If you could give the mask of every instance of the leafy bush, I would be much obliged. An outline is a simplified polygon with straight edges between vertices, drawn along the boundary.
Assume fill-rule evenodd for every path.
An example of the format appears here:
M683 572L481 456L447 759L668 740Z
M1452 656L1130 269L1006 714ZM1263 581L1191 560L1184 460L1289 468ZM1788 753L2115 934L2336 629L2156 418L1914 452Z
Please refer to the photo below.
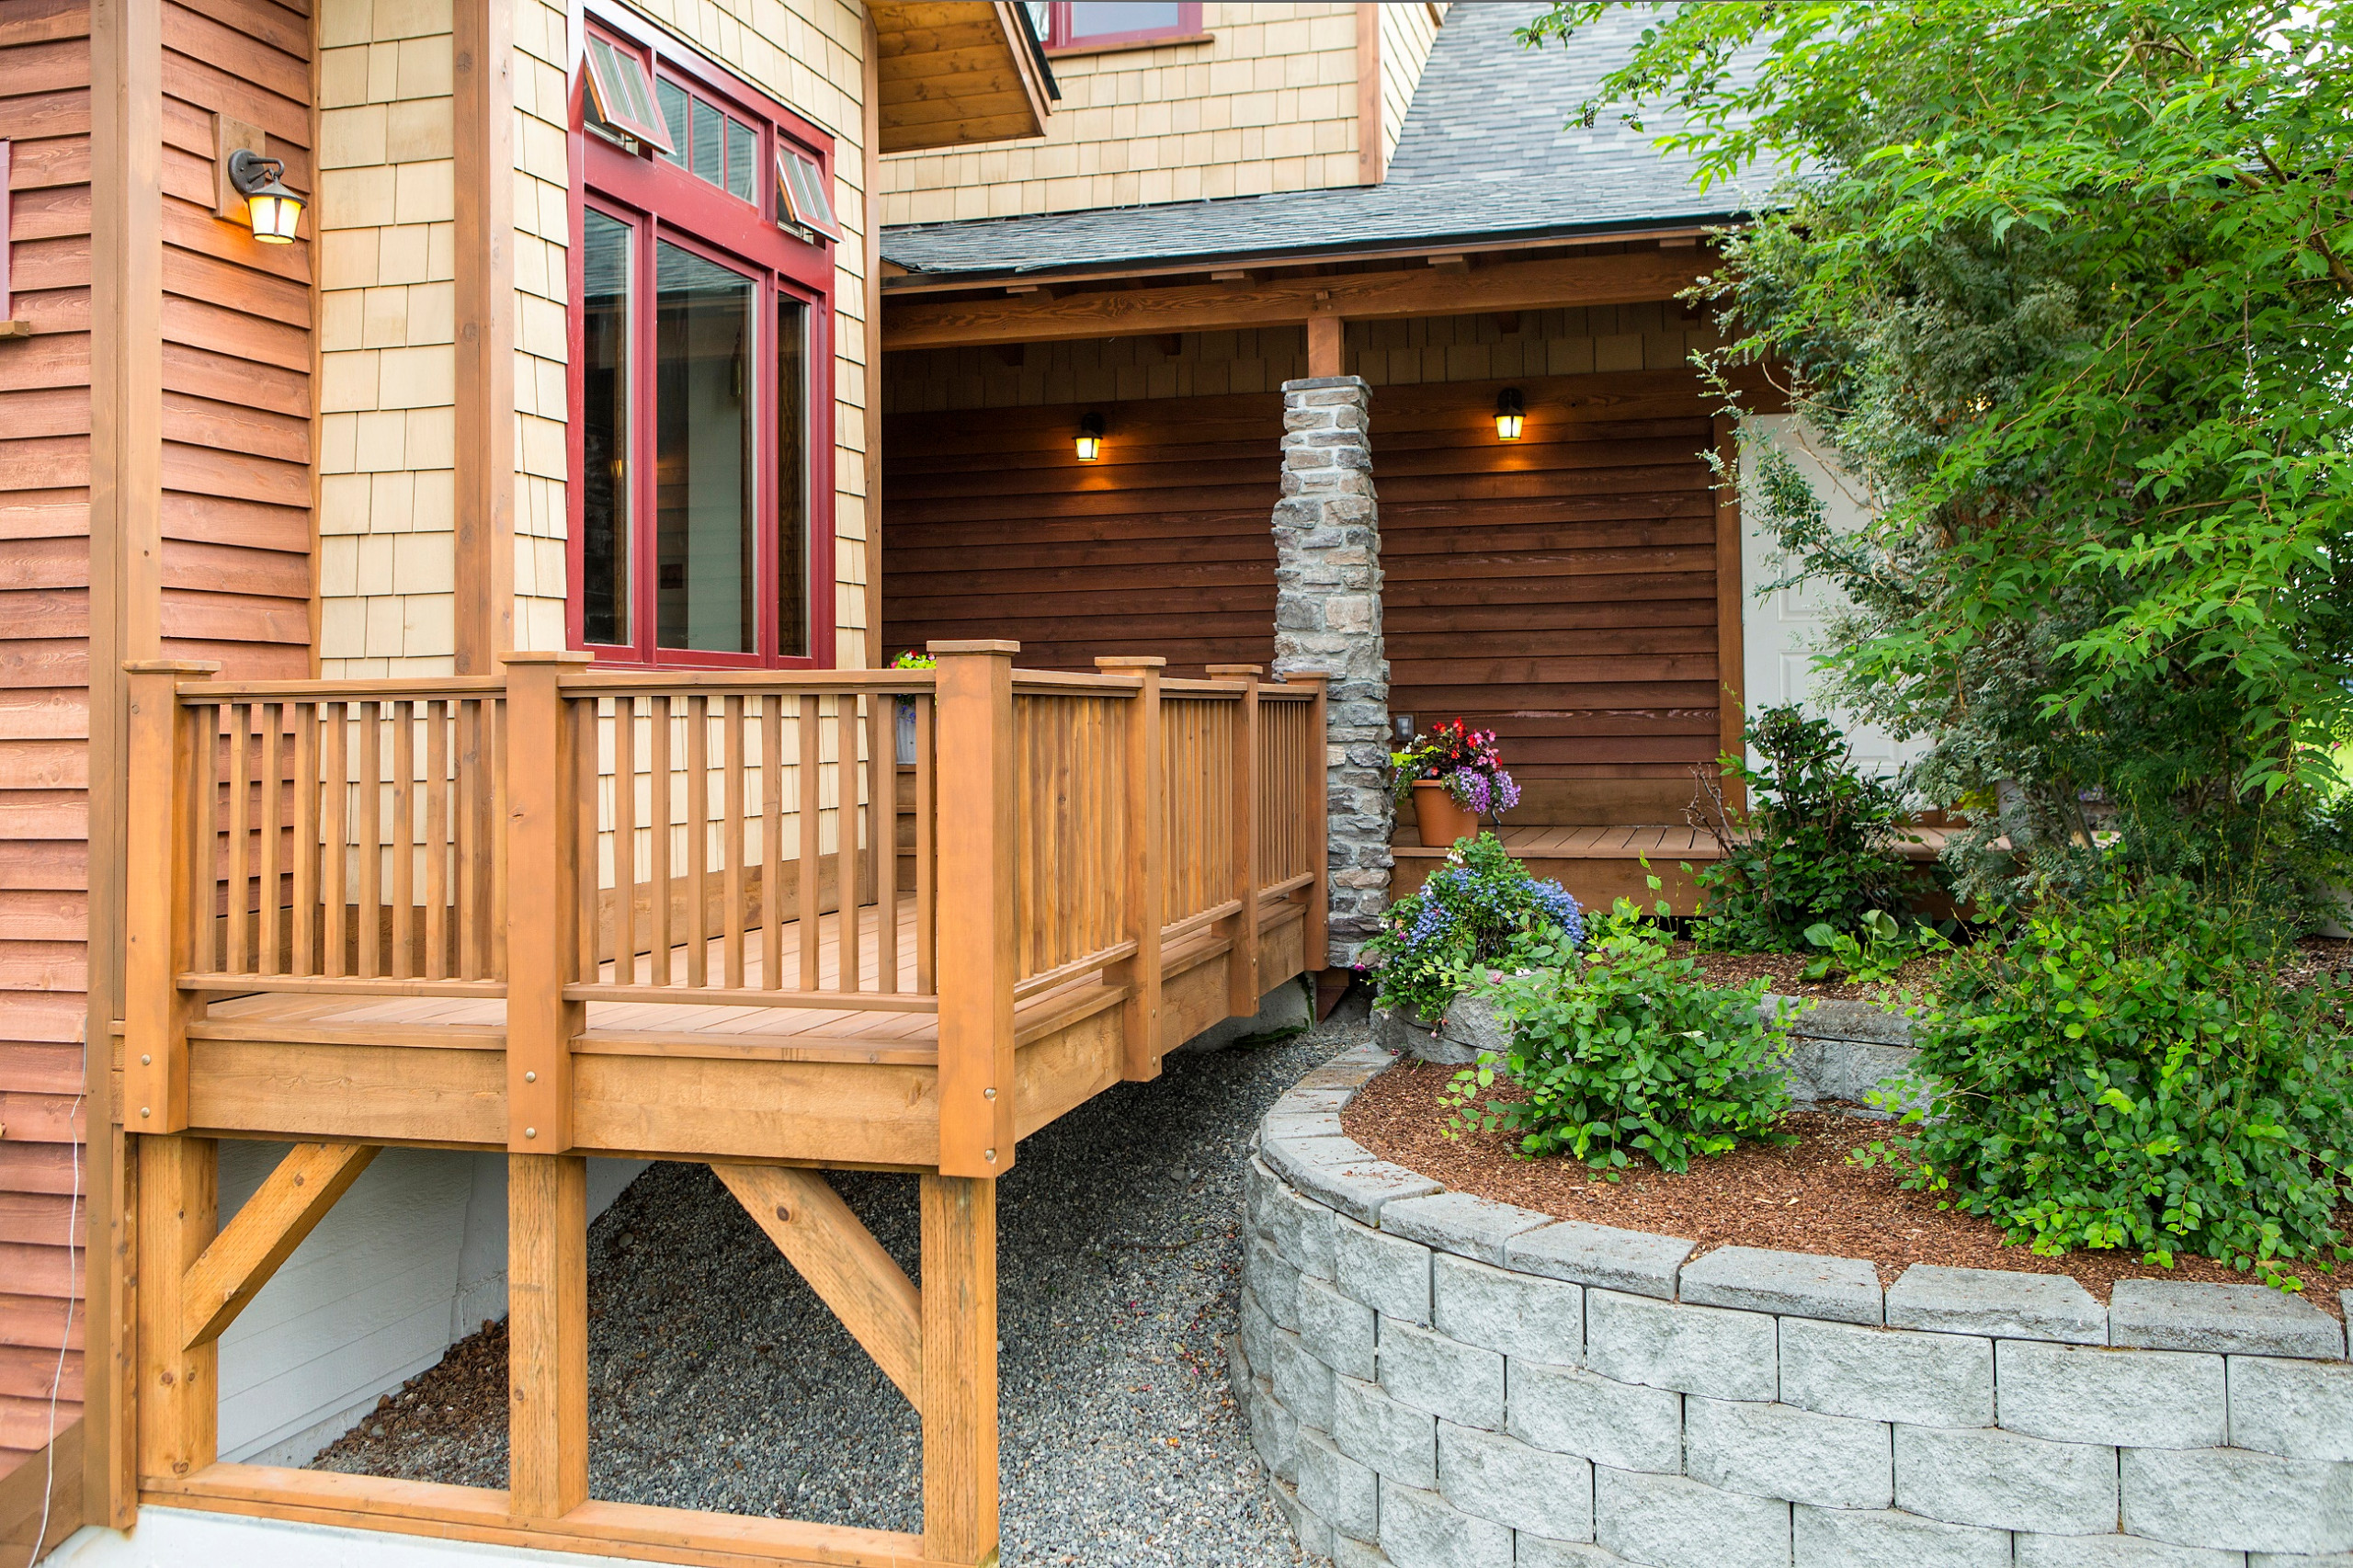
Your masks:
M1727 1153L1741 1141L1795 1142L1778 1127L1790 1102L1781 1066L1786 1029L1759 1012L1768 982L1761 978L1733 988L1711 984L1691 958L1673 955L1670 935L1622 901L1602 922L1587 955L1567 950L1533 954L1545 967L1499 978L1483 987L1514 1028L1504 1068L1526 1093L1523 1100L1474 1103L1498 1074L1492 1057L1458 1074L1447 1097L1457 1126L1515 1131L1528 1155L1563 1154L1614 1175L1641 1153L1667 1171L1685 1172L1693 1157Z
M1753 769L1741 756L1723 758L1724 772L1746 785L1749 803L1744 813L1720 808L1709 824L1722 858L1696 874L1705 894L1703 915L1694 934L1706 945L1739 951L1803 951L1809 927L1824 923L1835 932L1856 932L1868 911L1899 909L1905 866L1890 847L1904 814L1902 799L1891 783L1858 769L1840 729L1791 705L1761 709L1747 726L1745 739L1762 761Z
M1808 927L1804 937L1819 953L1804 966L1803 979L1820 982L1835 972L1849 983L1867 984L1890 980L1915 958L1950 950L1951 942L1933 927L1926 925L1905 926L1882 910L1865 910L1857 932L1841 932L1824 921Z
M1428 1022L1437 1020L1478 965L1517 966L1533 949L1573 953L1585 936L1584 915L1577 903L1557 881L1534 880L1493 834L1481 834L1476 839L1461 841L1418 892L1392 902L1384 915L1383 930L1363 947L1378 986L1375 1006L1402 1010Z
M2210 1255L2293 1289L2288 1261L2348 1256L2333 1213L2353 1189L2353 1066L2348 1066L2346 1007L2353 994L2332 983L2294 990L2284 983L2269 926L2203 902L2187 881L2154 878L2136 887L2112 885L2093 900L2039 910L2007 944L1984 943L1947 967L1941 1004L1916 1025L1917 1071L1937 1083L1930 1106L1906 1113L1917 1136L1873 1147L1905 1171L1906 1184L2000 1224L2040 1252L2131 1247L2166 1267L2177 1254Z

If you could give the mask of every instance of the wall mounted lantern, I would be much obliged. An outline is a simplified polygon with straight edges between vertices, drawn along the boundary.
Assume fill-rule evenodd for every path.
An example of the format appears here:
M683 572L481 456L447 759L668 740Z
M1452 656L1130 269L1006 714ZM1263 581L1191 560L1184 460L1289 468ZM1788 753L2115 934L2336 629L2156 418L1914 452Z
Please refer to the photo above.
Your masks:
M284 162L243 149L230 154L228 173L233 187L245 199L249 221L256 240L267 244L289 244L294 240L306 199L283 185Z
M1499 392L1495 406L1495 422L1497 437L1504 440L1518 440L1521 438L1525 417L1521 392L1517 388L1507 388Z
M1077 460L1086 463L1098 460L1105 429L1103 418L1099 414L1090 412L1081 419L1074 445Z

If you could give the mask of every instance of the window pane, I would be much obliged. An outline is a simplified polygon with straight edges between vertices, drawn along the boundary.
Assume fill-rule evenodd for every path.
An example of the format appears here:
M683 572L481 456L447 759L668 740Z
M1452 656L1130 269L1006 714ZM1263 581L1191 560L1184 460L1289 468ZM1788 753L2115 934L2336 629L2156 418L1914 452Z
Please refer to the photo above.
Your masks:
M657 622L660 645L669 649L756 653L751 369L754 287L750 279L665 242L657 244L656 388Z
M680 86L665 78L656 83L656 94L673 151L661 153L665 160L676 164L683 164L687 158L688 146L688 115L689 95Z
M631 528L629 449L630 426L629 281L632 232L629 225L593 209L585 214L583 263L584 441L584 636L592 644L631 643Z
M699 98L691 99L693 146L691 155L691 169L696 176L715 186L723 185L722 165L725 144L722 127L724 117L716 107Z
M1113 34L1162 30L1174 31L1181 25L1180 6L1176 4L1130 3L1126 0L1074 0L1070 6L1069 33L1074 40Z
M727 142L727 188L734 195L747 201L756 201L757 137L752 128L731 118L726 121Z
M809 591L807 506L809 447L805 337L807 308L796 300L779 299L777 323L778 582L779 653L788 656L808 656Z

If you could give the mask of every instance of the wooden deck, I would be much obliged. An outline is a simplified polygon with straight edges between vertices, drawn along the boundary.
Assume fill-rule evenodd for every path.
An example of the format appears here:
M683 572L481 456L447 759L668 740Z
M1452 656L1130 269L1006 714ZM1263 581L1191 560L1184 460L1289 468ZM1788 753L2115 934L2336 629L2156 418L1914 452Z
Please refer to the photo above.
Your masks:
M503 676L339 683L216 684L203 666L133 665L132 848L126 1017L114 1058L134 1165L131 1209L109 1219L138 1254L121 1359L133 1370L123 1445L141 1497L188 1506L689 1563L985 1564L996 1555L995 1185L1026 1135L1120 1081L1155 1076L1164 1052L1325 960L1323 682L1262 685L1255 668L1212 666L1210 680L1163 680L1158 658L1116 657L1093 676L1015 671L1013 643L937 643L938 671L608 674L567 655L513 655ZM588 1498L585 1169L589 1155L705 1161L923 1416L924 1531L906 1535L602 1504ZM217 1338L384 1145L505 1151L509 1163L510 1487L494 1492L218 1463ZM921 1180L922 1267L911 1280L823 1180L824 1168L905 1170ZM219 1139L286 1140L296 1147L228 1225L217 1221Z
M1499 835L1507 849L1525 862L1532 875L1557 881L1586 909L1608 909L1618 897L1630 897L1647 909L1657 898L1665 897L1677 915L1697 913L1699 890L1683 867L1702 868L1721 858L1714 836L1690 824L1643 824L1582 825L1512 824L1504 827ZM1391 848L1396 863L1392 893L1401 897L1415 891L1444 859L1449 848L1423 846L1410 817L1401 819ZM1952 832L1949 828L1915 826L1896 847L1906 858L1921 864L1935 859ZM1662 883L1654 892L1647 884L1653 875Z

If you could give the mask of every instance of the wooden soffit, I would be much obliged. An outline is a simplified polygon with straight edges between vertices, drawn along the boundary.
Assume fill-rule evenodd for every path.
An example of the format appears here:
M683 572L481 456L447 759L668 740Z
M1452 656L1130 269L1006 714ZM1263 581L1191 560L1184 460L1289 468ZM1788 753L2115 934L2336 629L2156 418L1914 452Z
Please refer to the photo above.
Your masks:
M1449 272L1422 264L1388 270L1170 284L1152 287L1084 289L995 298L884 301L883 334L885 350L1237 329L1303 323L1312 316L1335 316L1344 321L1648 302L1674 298L1713 265L1712 253L1699 246L1675 249L1544 257Z
M1051 107L1047 73L1029 43L1027 25L1015 4L940 3L937 0L869 0L878 41L879 144L882 153L903 153L1043 134Z

